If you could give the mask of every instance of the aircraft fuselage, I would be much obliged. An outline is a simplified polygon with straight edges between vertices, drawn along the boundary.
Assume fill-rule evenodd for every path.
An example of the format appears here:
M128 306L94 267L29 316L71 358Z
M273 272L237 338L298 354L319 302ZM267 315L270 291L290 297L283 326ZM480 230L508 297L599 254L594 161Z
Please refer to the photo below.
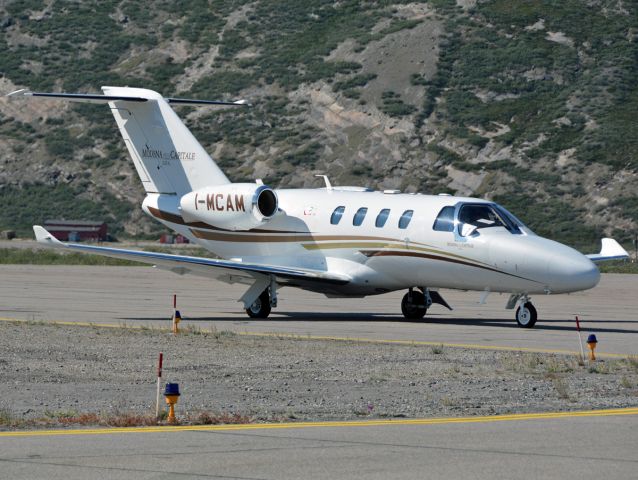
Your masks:
M434 230L434 224L443 207L455 207L457 214L462 205L495 205L485 200L442 195L401 194L367 191L315 189L276 190L280 211L268 222L257 228L241 231L226 230L197 222L184 222L174 197L149 194L143 208L148 214L224 259L346 272L352 279L349 285L336 291L324 286L316 290L335 296L379 294L420 285L438 288L533 294L565 293L594 287L599 282L599 271L592 262L578 251L554 241L537 236L522 224L515 234L505 226L479 228L469 235L463 235L461 222L455 217L452 231ZM399 225L404 212L413 212L407 224ZM362 218L354 219L359 209L367 209ZM332 215L341 208L339 221L335 223ZM217 203L221 205L231 201L220 197Z

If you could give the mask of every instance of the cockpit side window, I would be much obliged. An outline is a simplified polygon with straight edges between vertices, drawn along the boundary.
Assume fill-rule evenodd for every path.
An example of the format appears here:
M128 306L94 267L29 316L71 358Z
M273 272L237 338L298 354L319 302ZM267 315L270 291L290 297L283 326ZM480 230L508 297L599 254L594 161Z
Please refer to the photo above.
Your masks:
M505 226L505 224L493 208L487 204L477 204L473 205L462 205L459 215L459 223L472 225L478 227L476 229L500 226Z
M454 216L455 208L452 206L446 206L441 210L436 219L432 228L436 231L452 232L454 229Z

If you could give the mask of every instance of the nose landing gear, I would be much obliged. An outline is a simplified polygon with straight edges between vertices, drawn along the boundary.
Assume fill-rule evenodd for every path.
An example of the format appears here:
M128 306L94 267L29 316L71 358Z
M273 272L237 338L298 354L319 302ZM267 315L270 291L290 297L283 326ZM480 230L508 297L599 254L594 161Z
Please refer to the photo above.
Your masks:
M526 301L517 308L516 313L516 320L519 327L524 328L533 328L537 320L537 312L535 308L531 302Z
M520 294L512 294L509 299L506 305L506 309L512 309L517 305L519 306L516 310L515 318L520 328L533 328L537 320L537 311L526 294L518 293Z

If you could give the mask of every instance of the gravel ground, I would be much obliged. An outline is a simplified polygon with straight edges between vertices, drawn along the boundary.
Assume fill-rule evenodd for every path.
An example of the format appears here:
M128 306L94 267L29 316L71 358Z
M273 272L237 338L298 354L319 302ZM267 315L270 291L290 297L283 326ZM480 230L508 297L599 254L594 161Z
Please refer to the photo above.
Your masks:
M159 330L65 326L47 324L0 323L0 376L3 392L0 402L0 418L25 419L88 412L110 414L125 412L143 414L154 411L157 354L164 351L164 381L179 382L182 393L177 409L178 415L203 411L249 415L254 421L354 419L358 418L458 416L638 406L638 358L599 361L592 365L579 365L575 357L556 355L388 344L376 344L275 337L255 337L223 332L192 331L175 336Z

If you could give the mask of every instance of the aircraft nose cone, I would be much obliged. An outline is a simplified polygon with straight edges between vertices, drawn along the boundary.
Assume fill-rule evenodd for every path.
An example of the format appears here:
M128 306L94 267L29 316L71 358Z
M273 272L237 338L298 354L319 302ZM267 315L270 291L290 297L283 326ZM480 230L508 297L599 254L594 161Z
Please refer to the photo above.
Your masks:
M564 251L554 254L549 264L549 273L553 280L552 291L556 293L586 290L595 287L598 283L600 279L600 273L596 265L588 258L575 250L569 249L569 251Z

